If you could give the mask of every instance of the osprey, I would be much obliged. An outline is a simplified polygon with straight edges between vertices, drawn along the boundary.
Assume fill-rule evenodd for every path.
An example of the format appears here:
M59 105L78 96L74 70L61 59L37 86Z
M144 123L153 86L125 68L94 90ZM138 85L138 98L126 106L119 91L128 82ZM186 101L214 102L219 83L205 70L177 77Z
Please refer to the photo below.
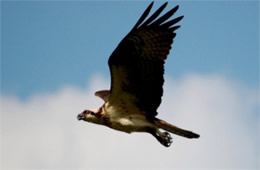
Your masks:
M104 125L113 129L128 133L135 132L146 132L151 134L164 146L169 147L172 142L172 138L168 132L188 138L198 138L199 135L190 131L182 129L156 117L157 115L157 109L160 105L163 92L163 87L164 80L163 76L164 72L164 63L171 48L171 45L176 34L174 31L181 27L175 24L182 20L183 16L178 17L174 19L168 20L178 9L178 6L174 7L162 16L158 18L159 15L167 5L167 2L162 5L158 10L147 19L146 19L153 5L153 1L143 13L133 28L119 44L110 57L108 61L111 75L111 85L110 90L104 90L98 91L94 94L103 99L105 103L96 111L86 110L79 114L77 118L88 122ZM160 129L166 130L164 132L160 131Z

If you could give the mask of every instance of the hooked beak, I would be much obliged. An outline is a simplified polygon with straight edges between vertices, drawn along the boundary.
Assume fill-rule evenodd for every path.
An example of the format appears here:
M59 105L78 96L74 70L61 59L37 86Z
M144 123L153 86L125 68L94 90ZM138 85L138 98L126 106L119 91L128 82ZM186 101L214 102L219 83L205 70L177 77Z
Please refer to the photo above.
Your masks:
M80 120L84 120L85 117L84 114L80 113L81 114L78 114L77 118L80 122Z

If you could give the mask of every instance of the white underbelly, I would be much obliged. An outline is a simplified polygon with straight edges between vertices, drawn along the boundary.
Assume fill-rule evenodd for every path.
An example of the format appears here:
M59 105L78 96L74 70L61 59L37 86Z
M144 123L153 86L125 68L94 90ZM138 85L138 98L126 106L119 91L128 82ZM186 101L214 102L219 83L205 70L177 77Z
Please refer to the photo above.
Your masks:
M123 131L129 133L134 132L138 132L147 131L145 130L149 127L153 127L154 125L149 121L147 119L144 113L143 113L137 108L126 104L125 107L119 106L111 105L108 103L106 103L105 106L106 113L109 115L109 119L110 123L109 127L110 127L117 130Z
M139 132L146 131L147 128L153 126L153 124L148 121L143 115L139 115L135 116L136 115L132 115L130 116L118 118L111 118L110 120L111 124L111 128L122 131L129 133L134 132Z

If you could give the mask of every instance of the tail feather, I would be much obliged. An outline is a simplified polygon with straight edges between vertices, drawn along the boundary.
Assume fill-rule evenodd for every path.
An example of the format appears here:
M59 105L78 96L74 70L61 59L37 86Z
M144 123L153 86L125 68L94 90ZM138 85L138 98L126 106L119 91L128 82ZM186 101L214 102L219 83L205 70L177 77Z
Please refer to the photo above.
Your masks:
M182 129L171 124L159 119L157 119L156 118L155 123L157 127L165 130L174 134L188 138L198 138L201 136L198 134L194 133L194 132L183 129Z

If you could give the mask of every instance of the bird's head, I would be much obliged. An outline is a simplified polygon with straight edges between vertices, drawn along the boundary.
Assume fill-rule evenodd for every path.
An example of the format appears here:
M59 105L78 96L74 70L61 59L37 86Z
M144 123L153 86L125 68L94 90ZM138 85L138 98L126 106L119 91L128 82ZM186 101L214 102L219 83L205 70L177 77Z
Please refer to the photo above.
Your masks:
M88 121L95 118L96 116L94 112L89 110L84 110L82 113L78 114L77 119L79 120L83 120Z
M78 114L77 119L79 120L83 120L89 122L95 123L99 123L100 122L100 118L99 114L89 110L84 110L82 113Z

